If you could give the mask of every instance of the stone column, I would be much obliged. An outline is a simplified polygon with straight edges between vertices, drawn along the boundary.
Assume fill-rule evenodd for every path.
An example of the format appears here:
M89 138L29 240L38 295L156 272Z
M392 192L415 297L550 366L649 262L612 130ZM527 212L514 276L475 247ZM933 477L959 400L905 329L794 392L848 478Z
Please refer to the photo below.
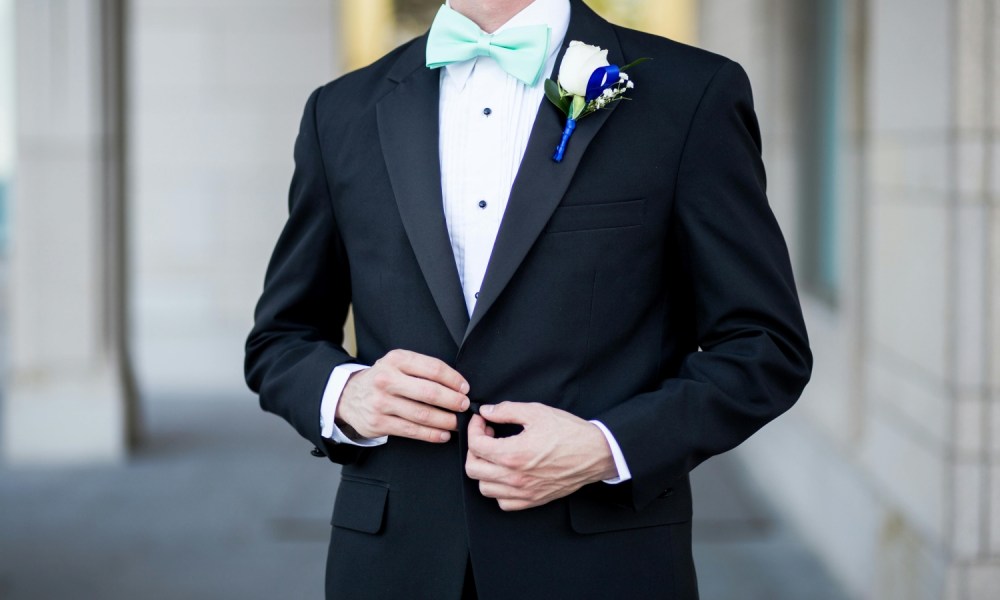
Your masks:
M947 233L951 243L948 316L952 323L948 344L948 377L950 445L946 446L949 490L946 497L945 546L948 560L946 596L947 600L975 600L995 597L1000 587L1000 140L997 135L1000 130L1000 0L958 0L951 8L952 47L950 52L951 118L947 177L949 190L948 204L951 215Z
M125 456L134 427L134 397L126 344L123 181L122 0L19 0L16 4L16 179L11 209L10 366L3 397L0 444L5 461L12 464L63 464L117 461Z

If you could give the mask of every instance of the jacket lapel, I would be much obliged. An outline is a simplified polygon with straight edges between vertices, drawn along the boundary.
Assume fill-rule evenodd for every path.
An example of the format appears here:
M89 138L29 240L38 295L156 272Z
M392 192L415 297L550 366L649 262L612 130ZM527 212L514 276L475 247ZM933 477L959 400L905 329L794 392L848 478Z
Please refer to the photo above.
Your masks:
M519 170L516 176L476 305L463 337L463 342L500 296L562 199L587 148L618 103L580 120L571 138L563 162L555 163L552 157L565 123L565 117L544 97L537 114ZM555 67L556 72L570 41L578 40L607 49L611 64L623 64L621 49L612 26L578 0L573 0L569 27Z
M378 132L387 169L401 219L421 270L439 311L456 344L461 344L469 318L447 230L443 209L439 155L439 71L424 68L426 35L405 48L388 77L397 82L397 87L377 103Z

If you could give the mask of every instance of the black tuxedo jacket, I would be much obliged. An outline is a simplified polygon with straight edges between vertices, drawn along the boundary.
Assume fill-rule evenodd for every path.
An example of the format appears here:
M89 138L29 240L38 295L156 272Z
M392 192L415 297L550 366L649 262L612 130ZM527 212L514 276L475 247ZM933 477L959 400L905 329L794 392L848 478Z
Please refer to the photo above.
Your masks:
M246 374L264 409L282 416L333 461L344 464L334 510L327 578L327 595L346 598L458 598L467 561L471 560L482 598L693 598L697 595L690 543L691 497L687 474L704 459L735 447L794 403L810 375L811 357L785 245L766 198L759 136L748 80L739 65L717 55L609 24L575 0L567 38L608 48L612 64L652 57L632 72L636 86L627 100L580 121L562 164L551 160L565 119L548 101L542 101L506 210L474 314L467 314L442 210L438 145L439 72L424 68L425 35L371 65L325 85L309 97L297 141L287 223L275 248L247 344ZM505 514L464 475L464 435L440 446L392 437L384 446L366 449L332 444L320 437L320 401L332 368L349 360L370 364L395 347L441 358L467 377L474 401L538 401L605 424L620 444L633 478L620 486L597 484L537 509ZM342 348L342 326L353 302L359 354L353 358Z

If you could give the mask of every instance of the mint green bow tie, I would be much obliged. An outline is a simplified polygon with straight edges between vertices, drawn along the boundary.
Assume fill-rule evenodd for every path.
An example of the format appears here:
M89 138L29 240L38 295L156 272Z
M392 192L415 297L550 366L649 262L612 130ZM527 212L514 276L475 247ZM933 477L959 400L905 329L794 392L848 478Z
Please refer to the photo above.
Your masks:
M490 56L509 74L530 86L534 85L542 71L548 48L549 27L542 25L514 27L494 34L484 34L474 22L449 7L442 4L430 29L426 52L426 66L432 70L449 64L471 60L479 56Z

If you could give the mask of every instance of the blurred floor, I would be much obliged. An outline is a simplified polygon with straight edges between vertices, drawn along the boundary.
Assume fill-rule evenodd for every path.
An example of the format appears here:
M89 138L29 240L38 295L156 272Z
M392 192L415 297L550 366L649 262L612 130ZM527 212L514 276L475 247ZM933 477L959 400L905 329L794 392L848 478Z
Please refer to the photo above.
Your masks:
M321 598L329 516L338 472L325 461L308 457L309 446L278 419L258 411L252 395L223 398L155 398L145 405L148 443L123 466L65 470L0 470L0 598L6 600L72 598L128 599ZM695 549L703 600L784 600L841 600L845 599L801 541L771 516L741 481L736 460L720 456L695 471L696 506Z
M766 505L741 473L739 458L731 453L710 459L691 474L695 510L694 529L694 554L702 600L848 600L848 596L829 575L819 560L789 526Z

